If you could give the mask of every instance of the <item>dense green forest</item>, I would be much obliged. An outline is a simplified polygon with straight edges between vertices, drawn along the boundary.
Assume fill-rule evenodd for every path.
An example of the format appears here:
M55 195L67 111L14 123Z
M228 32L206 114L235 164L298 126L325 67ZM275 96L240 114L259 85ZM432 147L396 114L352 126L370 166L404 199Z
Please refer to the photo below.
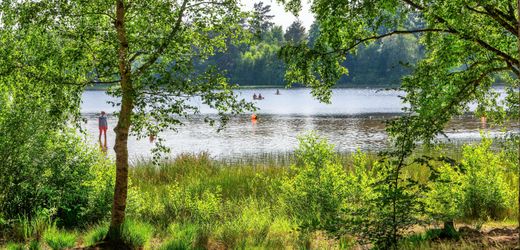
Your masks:
M287 44L305 44L311 48L319 34L319 23L315 22L308 32L299 20L295 21L285 30L280 26L275 25L272 21L273 17L270 13L271 7L262 2L255 4L252 16L242 22L242 28L252 36L251 44L236 45L228 41L228 51L216 55L203 62L199 62L198 67L203 68L213 65L226 72L231 81L241 86L282 86L286 84L284 80L285 70L285 64L278 54L281 47ZM422 53L417 37L410 35L409 36L389 37L372 44L360 47L357 51L348 54L346 59L343 63L349 70L349 74L344 76L338 82L338 86L398 86L402 77L412 72L412 67L421 57ZM419 22L410 17L407 26L420 26Z

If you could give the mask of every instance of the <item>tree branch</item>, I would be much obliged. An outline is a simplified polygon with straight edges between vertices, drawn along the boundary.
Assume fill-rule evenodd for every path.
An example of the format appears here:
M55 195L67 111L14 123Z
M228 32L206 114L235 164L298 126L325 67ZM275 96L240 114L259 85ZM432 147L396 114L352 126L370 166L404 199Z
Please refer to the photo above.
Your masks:
M137 51L137 53L136 51L134 55L132 55L132 56L129 60L130 62L134 62L135 59L139 56L144 54L148 54L150 52L144 51Z
M511 70L511 68L509 67L501 67L497 68L494 68L490 69L485 72L484 72L476 79L472 81L470 81L457 93L456 98L452 98L451 102L441 110L441 114L449 111L449 109L453 107L456 103L458 101L462 100L467 97L474 93L479 84L481 83L483 79L493 73L499 72L502 71ZM467 91L468 87L473 87L473 91Z
M121 82L121 80L107 81L93 81L95 80L91 81L88 83L93 84L108 84L117 83Z
M494 12L493 8L486 6L484 8L486 11L479 10L475 8L468 5L464 6L470 10L476 13L480 14L485 15L492 18L496 21L504 28L514 35L518 37L518 33L516 31L514 26L512 25L506 20L501 16Z
M515 8L512 3L512 1L509 1L508 4L508 8L507 13L508 13L507 15L509 19L513 22L514 22L518 23L515 16Z
M194 7L206 4L219 5L225 5L225 3L224 2L210 1L205 1L203 2L198 2L190 5L186 7L186 9L190 9Z
M518 37L518 34L514 26L507 21L507 19L504 19L503 15L500 14L501 12L490 6L484 6L485 9L488 14L486 14L495 20L507 30L514 35Z
M465 34L454 28L450 26L448 22L443 18L439 16L435 15L434 16L439 22L444 24L451 32L458 35L462 39L467 41L474 42L489 51L494 53L514 65L520 66L519 61L506 53L494 47L482 40L478 38L472 37L471 35ZM416 3L411 0L401 0L406 3L412 7L422 11L426 11L426 8Z
M485 5L484 7L492 10L492 12L497 13L495 14L499 16L503 19L507 21L509 21L510 24L516 24L517 21L515 17L514 12L512 16L511 13L508 13L503 11L498 8L493 7L495 6L489 5Z
M73 15L70 15L70 17L80 17L88 15L103 15L108 17L112 20L115 21L116 19L115 17L107 13L105 13L99 12L101 13L95 12L87 12L85 13Z
M451 33L451 31L450 30L440 29L419 29L417 30L397 30L381 35L373 36L365 38L359 40L349 47L344 49L339 50L343 53L346 53L363 43L372 40L377 40L398 34L413 34L417 33L434 32L442 32ZM335 52L330 52L333 53L338 51L333 51Z
M142 65L138 68L135 74L136 76L140 75L156 62L159 57L164 51L170 42L177 33L179 31L182 21L183 16L187 6L188 0L183 0L183 2L179 10L179 16L178 16L174 26L168 36L163 40L161 44L147 61Z

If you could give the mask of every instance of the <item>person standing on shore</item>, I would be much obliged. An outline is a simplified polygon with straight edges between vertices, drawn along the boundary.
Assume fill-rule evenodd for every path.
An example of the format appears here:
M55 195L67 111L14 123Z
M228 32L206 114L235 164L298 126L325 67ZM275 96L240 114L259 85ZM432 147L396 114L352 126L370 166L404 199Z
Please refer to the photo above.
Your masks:
M108 125L106 113L103 111L101 111L101 114L98 119L99 125L98 124L99 130L99 141L103 150L106 150L107 148L107 141L106 132L108 128ZM104 142L102 145L101 139L102 133L104 136Z

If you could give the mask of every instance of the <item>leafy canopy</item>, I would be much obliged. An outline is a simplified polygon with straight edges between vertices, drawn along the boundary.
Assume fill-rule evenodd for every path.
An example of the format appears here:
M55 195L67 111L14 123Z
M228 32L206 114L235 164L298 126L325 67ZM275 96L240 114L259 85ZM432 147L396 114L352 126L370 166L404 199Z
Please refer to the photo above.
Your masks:
M132 128L135 134L142 136L152 133L156 134L165 129L174 129L182 122L182 118L199 112L200 105L206 105L217 110L222 122L227 120L227 115L253 108L251 104L239 99L232 91L233 86L216 70L210 67L203 72L195 72L194 65L195 60L206 60L210 55L227 50L226 39L246 43L248 36L239 25L241 19L245 16L236 0L222 0L205 2L184 0L180 1L125 1L125 29L127 37L128 55L125 63L132 76L131 95L133 99ZM117 31L114 27L116 16L116 5L112 2L96 0L90 1L3 1L1 7L2 37L0 75L2 82L29 81L49 88L49 95L63 95L53 99L57 110L79 113L80 94L85 86L96 83L117 83L121 81L118 49L119 43ZM117 84L108 91L111 95L122 96L121 88ZM74 85L74 91L54 91Z
M469 103L476 100L483 104L481 110L488 112L496 108L491 84L497 79L507 83L510 88L518 87L518 81L514 80L519 76L517 17L515 13L517 1L509 0L493 0L489 1L469 0L364 0L360 1L322 0L313 0L311 9L320 25L320 33L311 49L304 45L286 46L281 53L288 65L286 77L289 81L302 83L313 88L313 94L322 101L330 101L331 88L347 70L341 64L348 53L354 53L360 45L366 45L390 36L401 35L412 35L418 37L426 53L424 58L417 64L414 72L403 80L402 87L407 93L404 101L411 105L405 110L411 115L391 124L390 132L399 139L409 138L406 143L398 146L408 148L414 145L414 140L419 139L429 141L440 132L452 116L464 112ZM301 0L281 0L289 11L298 12L301 8ZM415 20L412 24L407 20ZM509 103L512 108L516 105Z

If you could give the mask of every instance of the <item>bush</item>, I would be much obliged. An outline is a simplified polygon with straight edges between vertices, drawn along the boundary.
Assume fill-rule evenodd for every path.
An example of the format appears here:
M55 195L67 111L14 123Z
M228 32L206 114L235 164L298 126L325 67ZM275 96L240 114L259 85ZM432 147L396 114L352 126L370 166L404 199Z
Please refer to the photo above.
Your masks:
M27 146L11 156L12 160L0 162L0 169L3 174L0 177L0 209L7 218L14 219L23 213L30 218L34 216L38 209L44 208L48 209L56 208L56 216L60 225L72 227L90 222L94 222L105 217L109 211L112 188L112 177L108 176L107 163L95 149L85 146L83 141L72 132L60 132L52 131L43 135L37 134L29 141ZM5 145L0 138L0 154Z
M464 175L456 166L452 166L449 164L441 164L435 171L437 172L432 177L432 181L428 183L429 190L425 195L423 201L425 205L425 211L433 220L445 222L445 227L442 236L452 238L457 236L455 229L453 226L453 221L462 217L464 213L462 209L464 194Z
M369 195L363 198L361 202L364 206L357 205L354 209L349 211L349 218L347 226L347 230L358 236L361 241L368 241L375 245L375 249L392 249L396 248L398 242L411 228L421 222L423 204L419 199L422 195L424 187L416 181L411 178L398 168L398 162L392 159L387 159L383 161L375 162L372 171L373 174L370 180Z
M445 223L440 237L458 238L459 236L453 225L453 221L457 219L470 219L482 221L489 219L501 219L506 217L509 210L515 203L513 190L517 187L508 179L512 178L506 174L510 168L505 151L496 151L491 149L492 141L485 138L479 145L467 145L463 147L462 159L459 165L443 163L436 167L429 178L433 180L428 183L429 190L423 198L427 214L434 220L440 220Z
M54 210L39 210L33 218L29 218L28 216L19 216L18 219L14 220L11 226L11 233L13 238L18 240L27 242L31 240L40 240L43 234L46 230L54 225L51 219L55 212Z
M280 196L283 204L288 213L296 218L301 229L306 232L310 232L318 230L324 230L332 233L338 231L340 226L341 212L345 205L345 201L347 197L346 173L340 164L337 163L337 157L334 151L333 145L328 144L325 139L312 133L300 138L300 142L299 147L296 152L299 164L291 167L291 173L282 179Z
M499 219L504 218L507 214L508 208L513 206L512 202L513 192L516 188L508 185L505 174L504 152L496 152L491 149L492 144L492 140L484 138L480 144L475 146L464 146L463 151L462 168L466 171L464 179L464 203L462 207L465 217L473 219L488 219L486 218Z
M84 177L82 183L83 187L86 191L87 197L86 199L87 203L82 205L82 211L79 215L80 222L85 222L89 224L96 223L108 219L112 206L115 177L115 173L116 169L114 163L105 158L97 152L92 152L95 154L94 161L90 167L88 177Z
M135 220L126 219L123 225L122 235L122 239L125 244L133 248L146 247L152 238L154 233L154 229L150 224L134 221Z
M75 246L77 235L74 233L67 232L58 230L55 226L45 231L43 238L45 242L51 249L56 250L71 248Z
M56 208L56 215L59 224L70 227L84 224L97 220L108 213L107 207L110 207L110 200L105 198L112 190L112 181L104 181L98 173L106 170L107 162L97 149L87 146L76 130L67 124L70 118L67 114L57 117L52 113L51 100L44 100L35 92L36 97L32 99L22 95L31 95L32 92L18 92L9 93L10 98L3 100L8 108L0 108L0 174L0 211L6 220L13 220L22 215L32 218L38 210ZM61 110L54 110L58 114Z
M369 161L367 154L358 150L357 152L352 155L352 169L348 171L346 181L348 186L346 199L348 204L349 205L345 207L346 215L353 214L358 214L359 210L367 208L376 196L374 192L374 185L377 181L377 173L374 172L373 165L371 169L372 162Z

